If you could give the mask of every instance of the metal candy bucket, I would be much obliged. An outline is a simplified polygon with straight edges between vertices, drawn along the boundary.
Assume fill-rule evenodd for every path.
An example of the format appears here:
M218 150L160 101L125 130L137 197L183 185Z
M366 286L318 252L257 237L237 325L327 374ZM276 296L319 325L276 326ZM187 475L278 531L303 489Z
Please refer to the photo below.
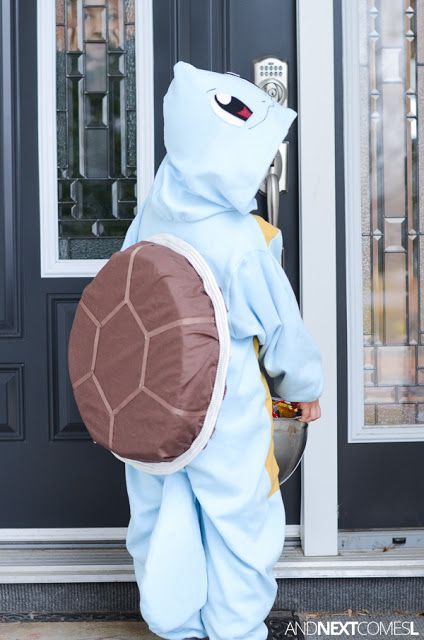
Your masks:
M274 452L279 469L279 481L280 485L286 482L292 475L298 466L302 458L306 445L308 433L308 423L304 422L299 418L295 416L289 417L274 417ZM273 403L282 399L277 398L273 398Z

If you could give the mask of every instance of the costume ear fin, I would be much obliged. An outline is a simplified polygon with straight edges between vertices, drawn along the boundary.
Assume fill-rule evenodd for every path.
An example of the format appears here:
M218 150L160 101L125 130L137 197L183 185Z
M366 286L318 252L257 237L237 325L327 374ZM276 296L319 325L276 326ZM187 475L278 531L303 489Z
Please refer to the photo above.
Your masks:
M197 70L196 69L195 67L189 63L182 61L177 61L179 62L175 63L173 68L174 76L178 76L183 73L187 74Z

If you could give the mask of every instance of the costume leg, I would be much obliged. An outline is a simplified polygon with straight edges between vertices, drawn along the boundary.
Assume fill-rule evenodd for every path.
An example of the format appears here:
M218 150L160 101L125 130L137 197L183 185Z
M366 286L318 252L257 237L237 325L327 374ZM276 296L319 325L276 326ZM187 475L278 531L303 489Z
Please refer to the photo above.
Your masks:
M203 637L207 635L201 620L200 611L206 600L207 594L206 564L199 524L198 505L184 470L168 476L154 476L143 472L126 463L126 481L131 513L126 543L127 549L133 558L136 578L140 593L140 610L143 618L153 632L162 637L171 640L179 640L190 637Z
M273 567L282 550L284 539L285 513L280 492L276 492L268 498L266 513L256 535L252 536L234 523L211 516L202 508L202 525L208 572L208 598L201 612L202 620L210 640L238 639L249 640L265 640L269 634L264 621L274 603L277 591L277 584L272 572Z
M201 612L202 620L210 640L266 640L268 632L264 622L276 598L277 583L273 575L273 568L283 549L286 523L285 510L278 482L278 466L273 458L272 423L265 401L267 395L265 387L258 386L257 391L249 397L246 392L243 412L231 397L231 388L222 405L215 430L206 447L187 467L187 473L194 493L200 503L202 535L207 564L208 582L208 598Z

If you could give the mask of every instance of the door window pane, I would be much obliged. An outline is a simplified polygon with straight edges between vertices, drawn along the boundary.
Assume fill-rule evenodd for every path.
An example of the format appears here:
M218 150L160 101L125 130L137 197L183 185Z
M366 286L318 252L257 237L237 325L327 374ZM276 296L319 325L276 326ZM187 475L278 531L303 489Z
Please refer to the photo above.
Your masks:
M424 24L424 0L360 0L361 14L360 25L361 137L362 239L364 358L365 388L365 422L369 425L395 424L400 425L424 423L424 195L420 198L424 182L424 29L417 27Z
M56 72L58 199L59 259L105 259L120 248L127 229L136 212L135 28L134 3L130 0L56 0Z

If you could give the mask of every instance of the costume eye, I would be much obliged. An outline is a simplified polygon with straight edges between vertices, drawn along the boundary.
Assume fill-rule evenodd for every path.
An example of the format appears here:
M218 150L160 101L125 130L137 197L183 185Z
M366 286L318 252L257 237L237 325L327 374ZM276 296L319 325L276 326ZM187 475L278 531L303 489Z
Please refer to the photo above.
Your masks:
M227 122L236 126L241 126L251 117L252 112L247 105L237 98L228 94L220 93L216 93L212 95L211 104L213 111L221 118Z

